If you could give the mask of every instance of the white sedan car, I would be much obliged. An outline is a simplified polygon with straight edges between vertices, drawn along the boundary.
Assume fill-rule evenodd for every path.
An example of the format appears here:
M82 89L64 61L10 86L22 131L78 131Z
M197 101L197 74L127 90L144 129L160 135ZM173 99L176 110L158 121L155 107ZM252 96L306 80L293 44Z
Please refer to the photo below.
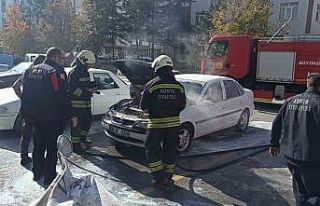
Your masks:
M98 69L89 69L90 74L90 78L93 82L94 79L97 83L100 94L95 94L92 98L92 111L93 115L97 115L104 114L108 109L111 106L119 101L130 97L129 90L129 86L111 72L109 71ZM19 114L20 104L20 99L16 96L14 91L11 86L9 87L0 89L0 130L12 130L19 131L21 126L21 118ZM72 68L66 68L67 74Z
M245 89L234 80L227 77L209 75L191 74L183 74L181 75L176 75L177 80L184 85L188 102L186 108L181 112L180 117L182 125L180 131L180 140L179 151L184 151L190 146L192 139L200 137L221 130L235 126L238 130L243 131L247 129L250 117L253 113L254 105L253 91ZM106 115L102 121L106 134L114 141L134 146L143 147L146 139L146 131L147 119L143 118L137 106L127 101L123 100L113 107Z

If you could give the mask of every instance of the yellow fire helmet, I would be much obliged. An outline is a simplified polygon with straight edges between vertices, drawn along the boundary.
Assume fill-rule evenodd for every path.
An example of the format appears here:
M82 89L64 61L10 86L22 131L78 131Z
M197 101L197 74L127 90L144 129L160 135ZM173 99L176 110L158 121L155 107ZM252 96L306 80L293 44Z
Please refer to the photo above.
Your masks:
M156 73L160 68L161 68L165 66L169 66L173 68L173 63L172 59L169 56L165 55L161 55L155 59L152 64L152 67Z
M77 55L77 59L83 64L91 65L96 63L96 59L94 53L91 51L87 50L83 50Z

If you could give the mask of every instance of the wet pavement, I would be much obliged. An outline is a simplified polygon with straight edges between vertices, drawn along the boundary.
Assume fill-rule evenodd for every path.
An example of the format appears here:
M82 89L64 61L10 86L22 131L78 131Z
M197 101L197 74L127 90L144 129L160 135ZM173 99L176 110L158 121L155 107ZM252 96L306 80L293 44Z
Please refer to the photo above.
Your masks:
M93 172L99 183L119 200L120 205L260 205L294 205L291 184L291 177L282 158L271 158L264 148L258 148L202 155L194 157L181 157L178 163L177 173L174 177L176 186L171 192L155 190L150 186L151 176L145 162L143 149L133 147L117 146L106 138L102 131L97 120L90 136L95 144L90 152L81 156L73 155L71 159L74 164L70 164L73 173L82 174L89 174ZM0 205L27 205L45 192L43 187L32 181L32 174L29 169L19 165L19 139L10 132L0 132L0 152L1 158L0 163ZM253 121L273 121L275 108L269 110L257 108L264 111L255 112ZM225 131L220 135L214 134L199 141L208 145L217 141L217 136L221 137L224 133L227 139L233 132ZM264 135L268 138L268 131Z

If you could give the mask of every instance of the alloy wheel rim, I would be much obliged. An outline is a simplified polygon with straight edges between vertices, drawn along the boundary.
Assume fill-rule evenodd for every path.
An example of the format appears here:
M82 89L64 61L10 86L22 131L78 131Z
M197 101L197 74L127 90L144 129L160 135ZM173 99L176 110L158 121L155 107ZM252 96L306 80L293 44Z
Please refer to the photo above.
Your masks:
M248 121L248 116L247 112L244 112L241 117L240 123L240 127L242 131L243 130L247 127Z

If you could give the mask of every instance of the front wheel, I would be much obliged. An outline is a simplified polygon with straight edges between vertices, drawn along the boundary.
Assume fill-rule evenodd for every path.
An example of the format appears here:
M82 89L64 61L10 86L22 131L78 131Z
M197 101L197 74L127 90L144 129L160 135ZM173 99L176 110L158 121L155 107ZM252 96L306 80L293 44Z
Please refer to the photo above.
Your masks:
M179 144L177 148L177 151L182 152L186 151L190 146L192 141L193 135L193 129L192 125L188 124L182 124L180 129L179 132Z
M247 130L249 123L250 116L250 112L246 109L247 110L244 110L240 117L238 121L238 125L237 123L236 128L237 131L242 131L240 132Z

